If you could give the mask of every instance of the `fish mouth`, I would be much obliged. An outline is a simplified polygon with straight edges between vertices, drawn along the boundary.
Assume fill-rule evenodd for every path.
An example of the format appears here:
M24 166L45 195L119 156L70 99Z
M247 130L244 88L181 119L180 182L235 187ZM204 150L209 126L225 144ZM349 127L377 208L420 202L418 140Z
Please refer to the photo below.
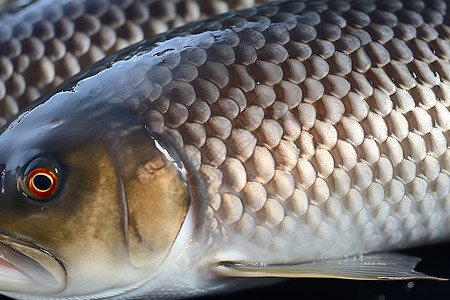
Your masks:
M31 293L37 295L54 294L60 292L65 288L67 280L66 272L63 264L47 251L31 243L15 238L0 230L0 290L4 292Z

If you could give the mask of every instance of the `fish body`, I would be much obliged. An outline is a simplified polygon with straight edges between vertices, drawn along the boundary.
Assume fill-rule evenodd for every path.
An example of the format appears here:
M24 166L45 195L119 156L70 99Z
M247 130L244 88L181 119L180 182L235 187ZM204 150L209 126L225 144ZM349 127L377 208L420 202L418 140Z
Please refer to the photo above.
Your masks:
M450 239L450 153L449 149L450 107L448 12L446 2L364 2L283 1L218 16L175 29L133 45L106 58L60 85L8 123L0 136L0 159L3 167L0 218L1 235L0 288L13 298L66 298L141 297L168 298L201 295L235 287L245 280L234 277L322 277L363 279L432 278L411 270L418 259L386 252ZM49 283L36 290L39 281Z

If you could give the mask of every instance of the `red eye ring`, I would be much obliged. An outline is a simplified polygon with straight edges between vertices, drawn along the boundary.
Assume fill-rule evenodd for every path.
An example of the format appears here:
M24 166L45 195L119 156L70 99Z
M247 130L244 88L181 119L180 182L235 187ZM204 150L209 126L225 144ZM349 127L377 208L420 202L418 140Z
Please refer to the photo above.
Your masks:
M41 199L50 197L55 191L58 184L58 179L56 175L51 171L45 168L38 168L33 170L28 174L27 179L27 185L30 192L32 196Z

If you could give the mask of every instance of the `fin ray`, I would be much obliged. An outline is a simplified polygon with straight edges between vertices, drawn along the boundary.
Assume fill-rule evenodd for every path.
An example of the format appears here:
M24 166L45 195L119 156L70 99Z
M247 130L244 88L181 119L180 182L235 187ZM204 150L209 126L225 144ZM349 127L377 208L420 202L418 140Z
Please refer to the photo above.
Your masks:
M363 255L341 259L332 259L306 263L294 264L278 264L274 265L259 263L222 262L217 265L214 271L219 275L233 277L279 277L302 278L332 278L362 280L410 280L417 279L440 280L447 280L447 279L431 276L415 271L414 267L420 262L421 258L398 253L377 253L373 254Z

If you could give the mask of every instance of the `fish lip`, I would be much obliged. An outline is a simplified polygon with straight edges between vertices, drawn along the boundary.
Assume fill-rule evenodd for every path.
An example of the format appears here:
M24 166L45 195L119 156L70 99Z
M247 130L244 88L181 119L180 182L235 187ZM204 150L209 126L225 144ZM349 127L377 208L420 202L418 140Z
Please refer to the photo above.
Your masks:
M23 293L38 295L56 294L64 290L67 284L67 274L64 265L48 251L34 244L15 237L0 229L0 290L4 292Z

